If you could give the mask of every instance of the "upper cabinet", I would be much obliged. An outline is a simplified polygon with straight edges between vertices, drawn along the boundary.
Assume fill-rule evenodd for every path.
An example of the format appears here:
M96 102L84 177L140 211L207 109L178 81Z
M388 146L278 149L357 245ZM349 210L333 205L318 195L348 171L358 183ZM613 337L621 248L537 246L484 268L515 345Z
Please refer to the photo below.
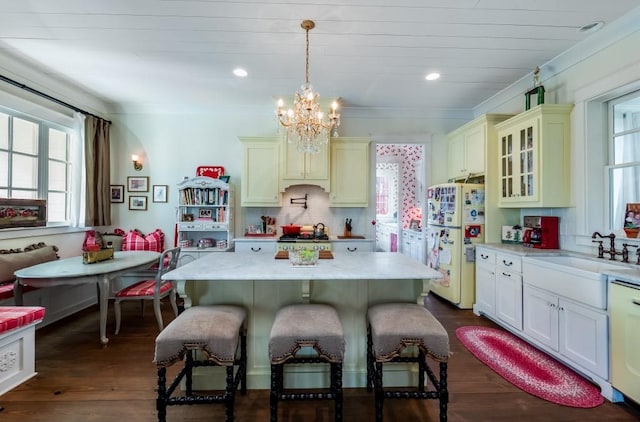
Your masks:
M487 114L477 118L455 130L447 135L448 141L448 179L452 181L465 178L470 175L476 175L485 174L488 142L495 137L495 132L494 125L510 117L510 115Z
M322 187L325 191L329 191L330 185L329 178L330 174L329 155L329 148L327 144L323 145L319 153L302 153L298 151L295 143L291 143L283 140L281 146L281 153L280 168L281 176L279 189L282 193L288 186L303 184L310 184Z
M571 195L569 182L570 170L570 116L573 105L542 104L496 125L498 133L498 168L499 206L507 208L538 207L571 207Z
M370 179L369 175L370 159L370 138L332 138L330 142L331 158L331 187L329 197L331 207L368 207L369 201Z
M241 188L241 206L267 206L280 207L279 179L278 165L280 158L280 151L281 139L277 137L258 138L254 137L240 138L242 144L243 154L243 168Z

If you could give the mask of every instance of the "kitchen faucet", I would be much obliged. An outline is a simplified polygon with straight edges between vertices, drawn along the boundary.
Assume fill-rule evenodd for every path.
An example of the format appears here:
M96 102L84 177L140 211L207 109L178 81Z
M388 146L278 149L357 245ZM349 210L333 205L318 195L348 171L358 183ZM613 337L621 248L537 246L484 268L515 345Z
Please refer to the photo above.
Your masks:
M596 239L598 237L603 239L608 237L610 240L610 249L605 251L601 240L591 240L595 243L599 243L598 250L598 258L604 258L604 253L609 254L610 257L609 260L615 260L615 256L619 254L623 254L623 261L624 259L624 252L626 249L626 247L623 248L623 252L616 252L615 247L615 234L611 233L605 236L596 231L592 235L592 239Z

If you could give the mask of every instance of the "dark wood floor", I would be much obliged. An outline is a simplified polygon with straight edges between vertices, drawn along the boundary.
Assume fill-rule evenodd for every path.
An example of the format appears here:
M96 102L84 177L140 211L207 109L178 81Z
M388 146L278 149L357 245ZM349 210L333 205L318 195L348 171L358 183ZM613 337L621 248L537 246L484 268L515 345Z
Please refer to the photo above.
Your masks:
M110 335L109 347L103 349L98 342L98 308L90 308L60 322L36 331L38 376L0 397L0 422L90 422L107 421L132 422L155 420L155 398L156 374L152 359L157 329L150 306L143 320L135 304L130 303L123 307L123 325L119 336ZM534 397L514 387L481 363L462 346L455 336L455 328L466 325L493 325L490 321L473 315L471 311L461 311L435 297L428 297L427 306L449 332L453 354L449 366L449 386L450 392L449 421L581 421L640 421L640 412L628 405L607 402L595 409L577 409L556 405ZM385 402L385 422L426 421L439 421L436 401L396 400ZM294 421L323 422L332 420L332 407L329 402L290 402L281 405L280 421ZM240 422L267 421L269 417L268 390L255 390L237 399L236 406L236 420ZM373 396L364 389L346 389L345 394L344 421L373 421ZM169 407L168 421L224 421L223 409L218 405ZM170 320L169 305L164 304L165 321ZM109 330L113 330L113 313L110 309Z

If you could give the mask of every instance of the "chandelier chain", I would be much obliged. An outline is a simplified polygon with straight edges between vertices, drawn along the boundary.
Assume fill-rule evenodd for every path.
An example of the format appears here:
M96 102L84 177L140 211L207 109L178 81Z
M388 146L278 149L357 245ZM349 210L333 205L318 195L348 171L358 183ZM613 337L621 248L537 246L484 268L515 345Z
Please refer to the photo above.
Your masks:
M308 86L309 82L309 30L307 27L306 32L306 58L305 67L306 71L305 76L305 82Z

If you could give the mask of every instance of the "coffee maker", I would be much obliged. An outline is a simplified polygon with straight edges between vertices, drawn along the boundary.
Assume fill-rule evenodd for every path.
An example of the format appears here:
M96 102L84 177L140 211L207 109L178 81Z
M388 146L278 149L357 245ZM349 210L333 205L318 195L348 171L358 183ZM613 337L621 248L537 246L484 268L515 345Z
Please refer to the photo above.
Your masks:
M559 249L559 217L547 216L523 216L523 226L525 230L523 237L523 245L525 246L543 249Z

